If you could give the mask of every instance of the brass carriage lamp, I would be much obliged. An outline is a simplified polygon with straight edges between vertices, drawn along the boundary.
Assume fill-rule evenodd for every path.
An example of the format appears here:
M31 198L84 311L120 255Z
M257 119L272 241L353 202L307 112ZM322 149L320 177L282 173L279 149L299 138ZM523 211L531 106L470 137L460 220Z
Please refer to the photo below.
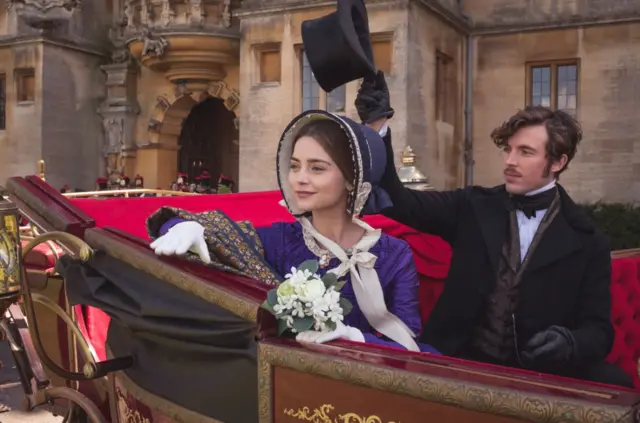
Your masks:
M19 211L16 205L7 200L0 197L0 301L14 298L20 294L21 280L21 249L19 228L20 216Z
M416 155L408 144L402 154L402 162L403 166L398 170L398 176L405 187L417 190L423 191L434 190L436 189L429 184L426 176L415 166Z

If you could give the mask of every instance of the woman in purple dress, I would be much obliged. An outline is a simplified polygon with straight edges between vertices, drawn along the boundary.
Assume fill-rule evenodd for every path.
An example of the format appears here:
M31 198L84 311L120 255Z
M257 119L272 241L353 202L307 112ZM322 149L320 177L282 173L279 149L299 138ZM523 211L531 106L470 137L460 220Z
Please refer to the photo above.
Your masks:
M416 351L437 352L427 345L418 345L413 338L422 331L418 299L418 278L411 250L406 242L386 235L357 218L365 208L369 214L391 205L388 196L375 185L384 171L386 154L383 142L376 131L345 118L322 111L308 111L295 118L286 129L280 141L277 157L277 174L284 205L298 220L294 223L279 223L257 229L265 260L278 274L283 275L307 260L319 260L319 274L333 272L346 281L340 293L353 304L353 309L333 331L309 331L298 334L296 339L302 342L322 343L337 339L379 344ZM174 218L164 223L159 232L160 237L150 245L156 253L162 255L185 254L188 250L197 253L205 263L211 260L204 237L205 228L196 222Z

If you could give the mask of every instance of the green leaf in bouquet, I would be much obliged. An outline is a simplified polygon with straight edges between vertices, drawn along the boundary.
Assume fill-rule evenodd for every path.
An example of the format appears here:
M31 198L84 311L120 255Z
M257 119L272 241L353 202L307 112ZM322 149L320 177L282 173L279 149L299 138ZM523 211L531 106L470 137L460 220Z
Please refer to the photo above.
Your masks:
M342 281L338 281L334 286L335 291L336 291L340 292L343 287L346 283L346 280L340 280Z
M318 267L318 261L316 260L307 260L297 267L297 270L302 271L307 270L313 274L317 273Z
M272 306L278 303L277 296L277 288L275 288L268 291L267 298L267 302Z
M325 322L326 328L331 331L335 330L337 326L336 322L329 320Z
M339 304L340 306L343 310L343 316L347 316L351 311L353 307L351 303L347 298L341 297L339 300Z
M287 325L285 320L278 319L278 328L277 332L278 336L281 336L289 329Z
M337 276L333 273L330 272L325 274L322 278L322 280L324 284L326 289L328 289L332 286L335 286L338 282Z
M309 330L313 327L314 321L313 317L307 316L303 317L305 318L294 318L293 328L298 332L296 333L301 333Z
M266 300L261 304L261 308L264 309L272 314L276 314L274 309L273 308L272 304L270 304L268 300Z

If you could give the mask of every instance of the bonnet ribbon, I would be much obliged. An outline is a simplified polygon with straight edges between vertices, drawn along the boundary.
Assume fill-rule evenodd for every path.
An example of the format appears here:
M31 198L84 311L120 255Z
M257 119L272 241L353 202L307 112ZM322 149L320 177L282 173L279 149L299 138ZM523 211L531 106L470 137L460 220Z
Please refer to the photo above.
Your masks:
M350 258L341 247L318 232L307 218L303 217L299 219L303 227L321 244L340 260L341 264L336 268L328 271L341 277L350 272L352 284L358 305L369 323L374 329L411 351L420 351L414 339L414 335L405 323L387 309L382 288L376 271L374 267L377 257L368 251L380 240L381 231L373 228L359 219L353 219L355 223L366 231L364 237L353 247L353 253Z

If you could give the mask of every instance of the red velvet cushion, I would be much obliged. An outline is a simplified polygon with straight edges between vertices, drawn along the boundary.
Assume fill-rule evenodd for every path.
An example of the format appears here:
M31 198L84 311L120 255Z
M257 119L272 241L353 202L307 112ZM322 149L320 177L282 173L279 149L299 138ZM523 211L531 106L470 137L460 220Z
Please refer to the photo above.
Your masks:
M640 389L640 380L637 369L637 361L640 356L640 284L639 275L640 257L612 259L612 280L611 284L612 306L612 321L614 325L615 333L614 346L606 361L616 364L633 377L636 388Z
M62 254L62 250L56 246L52 242L52 244L41 244L37 246L29 252L25 258L25 265L34 267L39 268L49 268L54 267L55 263L55 256L50 246L51 245L57 250L58 254ZM23 240L21 242L23 249L29 242Z

